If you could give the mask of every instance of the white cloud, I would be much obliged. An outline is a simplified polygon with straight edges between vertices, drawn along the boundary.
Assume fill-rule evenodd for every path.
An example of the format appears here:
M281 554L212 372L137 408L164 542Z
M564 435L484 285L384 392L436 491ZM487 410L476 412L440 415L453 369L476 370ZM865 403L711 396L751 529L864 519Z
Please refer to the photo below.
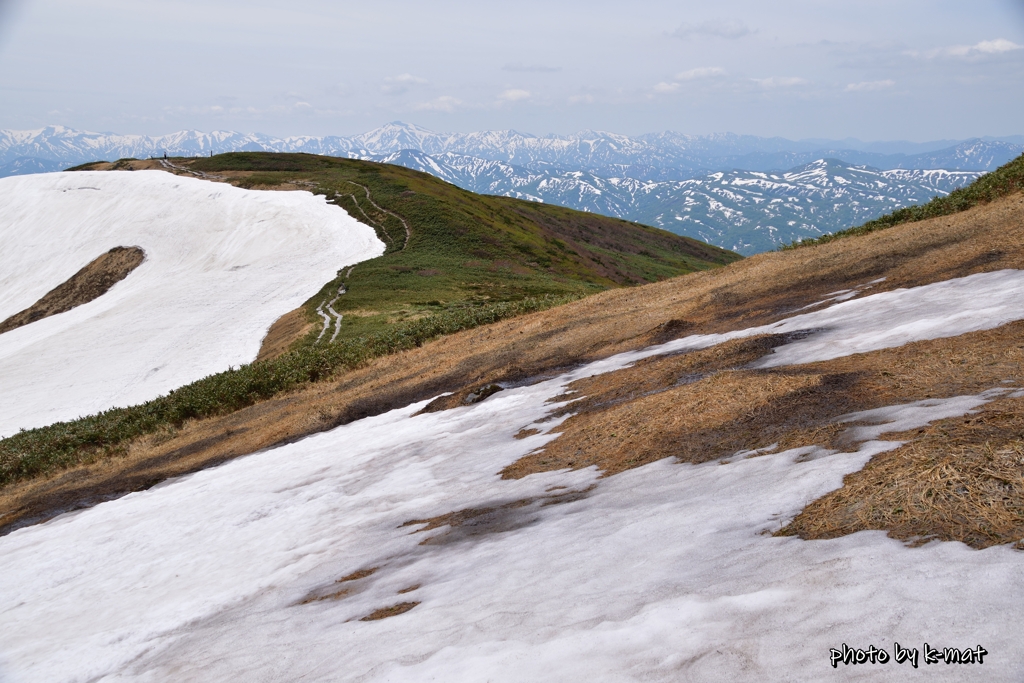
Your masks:
M461 100L451 96L440 96L430 101L418 103L413 107L417 111L436 111L449 113L453 112L463 104Z
M730 39L738 39L754 32L739 20L728 20L720 19L707 21L697 24L683 23L671 34L676 37L685 38L695 35L708 36Z
M656 93L666 94L674 92L678 90L680 86L680 83L670 82L658 82L653 88Z
M700 67L676 74L674 79L678 81L683 81L700 79L716 77L725 75L724 69L716 67Z
M797 77L770 77L761 79L751 79L762 87L768 89L792 87L805 85L809 82L805 79Z
M428 83L425 79L416 77L408 73L405 73L398 76L385 78L384 83L381 87L382 92L395 95L404 93L409 91L413 86Z
M1022 49L1024 49L1024 46L1012 42L1006 39L1001 38L989 41L982 41L978 43L970 48L976 51L988 54L993 54L1007 52Z
M957 45L944 48L929 50L924 52L910 51L906 53L912 56L933 59L939 57L969 57L983 55L994 55L1024 49L1024 45L1020 45L1004 38L981 41L974 45Z
M586 94L581 95L574 95L569 97L568 102L571 104L592 104L595 100L594 95Z
M529 91L520 89L509 89L502 92L498 97L499 100L510 102L521 101L530 98L531 94Z
M849 92L860 91L875 91L890 88L895 85L895 81L886 79L888 80L870 81L855 83L851 83L846 86L844 90Z

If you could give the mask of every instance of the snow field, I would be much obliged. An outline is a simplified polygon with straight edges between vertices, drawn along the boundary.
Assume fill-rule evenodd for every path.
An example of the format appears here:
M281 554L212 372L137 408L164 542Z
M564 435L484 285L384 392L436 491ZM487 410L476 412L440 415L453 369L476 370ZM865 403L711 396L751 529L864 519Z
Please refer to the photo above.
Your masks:
M380 255L384 248L372 229L308 192L253 191L157 171L55 173L0 179L0 320L23 310L101 254L116 246L139 246L147 253L145 262L96 301L0 335L0 436L150 399L205 376L254 360L269 325L312 295L343 266Z
M859 469L875 454L900 445L879 437L972 411L1016 388L1000 387L977 395L925 401L845 416L863 442L853 453L834 453L813 447L697 465L661 461L602 480L594 469L543 473L505 482L495 474L504 466L556 437L558 421L544 421L554 398L574 379L619 369L641 357L715 343L765 330L759 328L726 335L693 337L599 361L552 380L501 392L476 405L415 416L425 402L356 422L0 538L0 679L14 681L208 681L249 680L368 681L897 680L925 674L929 680L1008 679L1018 675L1024 612L1024 556L1003 546L978 552L958 543L936 543L912 550L876 531L815 542L769 536L811 501L840 486L844 475ZM767 327L773 330L818 330L777 350L774 359L804 362L996 326L1014 317L1013 307L990 296L1024 286L1024 272L1004 271L849 301ZM829 648L875 646L891 650L895 641L906 647L985 647L990 653L981 672L967 666L878 664L831 669ZM462 526L419 533L405 522L469 508L496 510ZM422 603L405 614L380 621L359 621L374 610L407 601ZM337 579L371 566L379 569L366 579L339 584ZM552 495L591 488L581 499L559 503ZM525 426L544 430L523 440L511 437ZM348 587L343 599L309 600ZM900 334L889 334L897 314Z

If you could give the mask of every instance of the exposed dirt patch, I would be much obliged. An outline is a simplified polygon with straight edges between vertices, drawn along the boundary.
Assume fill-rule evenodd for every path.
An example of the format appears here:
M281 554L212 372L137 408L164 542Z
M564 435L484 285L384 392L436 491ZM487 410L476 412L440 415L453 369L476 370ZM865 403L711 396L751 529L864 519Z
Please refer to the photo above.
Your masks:
M229 415L191 423L172 435L140 439L130 445L125 456L76 467L46 481L15 485L0 491L0 532L80 505L147 487L156 482L444 393L467 391L490 384L524 381L582 363L687 334L721 332L777 321L835 291L854 288L882 276L888 279L862 291L861 296L1004 268L1024 268L1024 196L1018 195L962 213L807 248L758 255L722 268L630 289L610 290L558 308L455 334L406 352L376 360L333 381L312 386ZM749 414L739 411L747 435L725 445L736 450L827 437L831 418L852 410L987 389L1006 378L1022 377L1016 359L1010 364L996 346L977 345L965 364L953 363L966 348L945 340L928 349L919 345L787 370L764 371L730 370L731 378L705 379L672 390L693 392L697 388L728 399L730 382L744 383ZM664 437L679 440L704 439L716 453L724 449L714 435L732 432L723 411L721 428L707 421L707 431L694 435L677 426L664 428ZM807 411L780 423L783 433L759 433L759 416L777 409L785 399ZM628 456L611 421L605 439L589 442L588 448L618 453L598 459L624 463ZM643 461L669 449L637 433L651 449L640 452ZM641 421L664 391L636 407L635 419ZM665 366L666 375L682 370ZM660 371L655 360L649 371Z
M328 600L339 600L348 596L352 592L346 588L326 593L310 595L303 599L299 604L308 604Z
M297 179L283 182L278 178L259 172L222 170L213 175L190 169L198 158L174 158L170 159L152 158L150 159L124 159L113 162L97 162L78 169L93 171L122 171L157 170L187 177L197 177L213 181L230 182L245 189L283 191L309 191L314 184L307 180Z
M364 588L358 585L347 585L339 589L337 584L352 584L373 575L378 569L377 567L359 570L337 580L333 584L318 588L312 591L302 600L297 604L307 604L327 600L339 600L349 596Z
M463 509L428 519L410 520L401 526L424 525L422 529L418 529L413 533L421 533L443 528L442 532L432 535L421 541L420 545L446 545L475 539L481 536L516 530L533 524L537 519L537 511L542 507L572 502L585 498L594 487L581 490L570 490L546 496L522 499L485 507Z
M421 603L419 602L404 602L388 607L379 609L360 619L362 621L370 621L379 620L400 615L409 611Z
M358 570L337 580L336 583L341 583L360 580L361 579L366 578L374 574L379 568L377 567L373 567L368 569Z
M125 278L145 260L145 252L140 247L115 247L92 261L66 281L49 292L34 304L0 323L0 334L48 317L65 312L98 298L104 294L115 284Z
M267 334L262 342L256 361L271 360L287 352L293 343L299 340L317 326L309 321L304 308L300 307L280 317L269 329Z
M114 170L121 171L148 170L169 170L157 159L146 159L142 160L134 159L124 159L111 162L101 161L90 164L86 166L78 167L79 170L100 171L110 171Z
M432 413L481 402L494 394L504 389L496 383L490 383L479 387L465 388L457 392L438 397L425 406L419 413Z

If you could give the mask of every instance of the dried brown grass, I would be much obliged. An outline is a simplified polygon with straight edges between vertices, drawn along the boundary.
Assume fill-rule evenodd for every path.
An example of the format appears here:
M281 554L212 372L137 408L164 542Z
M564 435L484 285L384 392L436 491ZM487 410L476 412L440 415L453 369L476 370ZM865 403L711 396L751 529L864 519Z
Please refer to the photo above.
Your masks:
M410 351L377 360L330 383L317 384L222 417L187 424L178 432L136 440L122 458L84 465L46 480L11 486L0 492L0 532L147 486L172 477L446 392L458 393L493 383L549 375L560 369L684 334L719 332L776 321L838 289L848 289L880 277L888 279L864 294L1006 268L1024 268L1024 196L1016 195L957 215L899 226L884 231L804 249L758 255L729 266L630 289L611 290L557 308L452 335ZM678 388L676 397L719 410L704 423L703 443L765 443L755 428L765 422L757 416L809 406L783 424L788 432L767 437L784 441L788 434L812 435L814 429L825 429L828 421L813 414L817 406L829 407L822 414L833 416L849 410L843 404L871 406L888 395L870 393L875 384L892 390L888 397L908 400L948 394L954 386L967 385L962 366L939 368L945 362L934 358L935 375L901 372L888 378L861 356L817 370L778 370L770 373L735 370ZM638 463L663 452L652 433L627 432L626 418L643 421L653 405L670 406L661 392L628 414L626 400L617 422L598 425L617 435L587 443L598 451L609 449L627 459L618 434L628 433L642 449ZM744 385L731 410L715 408L715 401ZM662 428L666 440L682 433L682 423ZM736 424L748 431L743 438L729 436ZM597 454L602 461L621 459Z
M576 412L561 425L557 439L503 470L503 477L519 477L539 471L596 466L608 475L670 456L686 462L704 462L755 449L782 450L813 445L835 450L856 448L850 422L836 420L852 412L932 398L968 395L1024 379L1024 321L993 329L815 363L765 370L729 370L734 362L748 359L752 351L739 341L680 357L651 358L631 368L574 383L570 388L589 394L552 411L556 414ZM812 503L781 533L810 539L834 537L867 529L886 529L894 538L957 540L978 548L1024 540L1024 400L1007 398L991 403L977 415L945 420L909 433L890 434L885 438L910 441L907 445L875 457L862 471L846 476L843 487ZM694 367L710 374L680 385ZM748 340L766 347L777 343L770 337Z
M304 308L300 307L285 314L272 324L263 340L256 361L271 360L280 356L287 352L293 344L315 328L314 324L308 321Z
M779 535L798 535L806 539L828 539L864 530L885 530L893 537L916 544L933 539L961 541L977 549L1012 542L1024 547L1024 400L1004 399L992 403L975 415L939 421L924 429L887 437L911 442L898 449L874 457L864 469L845 477L843 487L809 504Z
M706 462L750 450L765 449L776 443L779 450L815 445L833 449L851 448L848 425L835 419L853 412L929 398L979 393L1009 379L1024 379L1023 321L994 329L819 362L764 370L736 369L768 352L781 341L776 334L734 341L690 354L650 358L629 368L572 383L565 398L579 397L551 412L555 415L573 414L560 425L558 438L502 470L505 478L518 478L541 471L596 466L608 475L670 456L685 462Z

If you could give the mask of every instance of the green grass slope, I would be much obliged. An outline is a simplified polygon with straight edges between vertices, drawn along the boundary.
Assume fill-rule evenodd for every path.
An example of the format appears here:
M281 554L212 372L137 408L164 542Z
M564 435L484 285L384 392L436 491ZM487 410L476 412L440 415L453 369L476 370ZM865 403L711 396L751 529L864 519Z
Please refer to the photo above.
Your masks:
M740 258L734 253L662 230L607 217L503 197L477 195L420 172L392 165L303 154L233 153L186 162L190 169L210 174L241 171L250 175L230 178L237 186L268 187L297 183L325 196L357 219L373 226L388 247L384 256L359 264L350 274L346 268L305 305L310 323L320 320L315 308L344 286L346 293L333 306L344 318L339 338L353 338L386 329L389 325L437 313L543 296L581 296L611 287L639 284L725 264Z
M783 246L780 250L786 250L826 243L841 238L865 234L904 223L919 221L961 212L971 208L1017 192L1024 191L1024 154L991 172L982 176L968 186L956 190L944 197L937 197L925 204L909 206L868 222L863 225L809 239L796 242Z
M322 381L374 358L414 347L439 336L554 306L608 288L642 283L722 265L741 259L739 255L661 230L606 217L506 198L476 195L422 173L396 166L310 155L237 153L195 160L174 159L176 165L213 176L218 174L243 187L300 186L324 195L358 219L373 225L387 246L385 255L339 271L339 276L303 305L309 322L318 322L317 305L336 296L340 286L347 290L333 305L344 317L337 340L316 342L316 331L297 341L289 353L212 375L142 405L114 409L72 421L20 432L0 441L0 486L44 476L58 469L123 452L130 439L179 427L187 420L229 413L311 382Z

